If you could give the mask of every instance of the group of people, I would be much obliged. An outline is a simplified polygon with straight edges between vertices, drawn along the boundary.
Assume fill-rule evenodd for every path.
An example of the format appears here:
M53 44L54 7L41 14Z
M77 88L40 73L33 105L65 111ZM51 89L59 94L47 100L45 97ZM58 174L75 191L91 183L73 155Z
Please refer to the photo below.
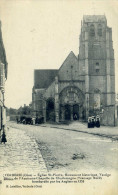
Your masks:
M95 118L95 116L88 117L88 128L92 128L96 127L99 128L100 126L100 116L98 114Z
M44 122L44 117L35 117L37 118L26 116L22 116L18 117L17 115L16 119L17 123L27 124L31 125L40 124Z

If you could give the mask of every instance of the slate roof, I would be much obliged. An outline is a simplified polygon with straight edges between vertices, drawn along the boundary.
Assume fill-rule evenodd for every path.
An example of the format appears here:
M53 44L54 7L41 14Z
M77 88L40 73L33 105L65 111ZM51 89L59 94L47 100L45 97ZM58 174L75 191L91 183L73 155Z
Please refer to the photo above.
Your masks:
M58 73L58 69L36 69L38 70L34 70L34 85L35 89L39 89L46 88L54 81L55 77Z
M48 88L53 81L55 80L55 76L57 76L59 72L60 69L64 66L65 62L68 62L68 65L77 63L78 65L78 60L74 53L71 51L65 60L62 65L59 69L38 69L34 70L34 88L37 89L41 89Z

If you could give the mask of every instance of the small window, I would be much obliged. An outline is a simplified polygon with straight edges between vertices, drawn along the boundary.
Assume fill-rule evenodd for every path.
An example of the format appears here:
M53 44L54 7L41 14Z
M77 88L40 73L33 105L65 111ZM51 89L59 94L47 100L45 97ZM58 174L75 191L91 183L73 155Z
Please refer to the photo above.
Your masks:
M93 23L90 27L90 36L95 36L95 29Z
M99 73L99 69L96 69L96 73Z
M102 36L102 25L100 23L98 26L98 35L101 36Z
M99 63L97 61L96 66L95 68L97 73L99 72L100 66L99 68Z

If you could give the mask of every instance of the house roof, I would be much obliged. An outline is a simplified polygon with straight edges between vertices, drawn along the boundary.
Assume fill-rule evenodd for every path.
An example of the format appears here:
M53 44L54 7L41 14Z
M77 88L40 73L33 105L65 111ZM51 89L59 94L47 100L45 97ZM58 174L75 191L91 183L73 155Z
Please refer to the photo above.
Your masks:
M38 69L36 70L34 70L34 85L35 89L47 88L54 80L56 75L58 74L58 70L56 69L40 69L40 70Z

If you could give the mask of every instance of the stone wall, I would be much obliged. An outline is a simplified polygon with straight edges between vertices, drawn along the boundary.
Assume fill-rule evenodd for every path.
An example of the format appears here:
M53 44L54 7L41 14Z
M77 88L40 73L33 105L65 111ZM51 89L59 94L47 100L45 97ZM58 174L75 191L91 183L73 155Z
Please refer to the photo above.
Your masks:
M43 105L43 97L45 90L46 89L33 89L32 98L32 104L33 114L34 116L38 115L38 116L42 115Z
M104 108L103 113L101 117L101 123L102 125L115 126L115 107L113 106L108 106Z
M56 97L55 96L55 81L46 89L45 94L45 99L47 99L51 97L52 98Z

